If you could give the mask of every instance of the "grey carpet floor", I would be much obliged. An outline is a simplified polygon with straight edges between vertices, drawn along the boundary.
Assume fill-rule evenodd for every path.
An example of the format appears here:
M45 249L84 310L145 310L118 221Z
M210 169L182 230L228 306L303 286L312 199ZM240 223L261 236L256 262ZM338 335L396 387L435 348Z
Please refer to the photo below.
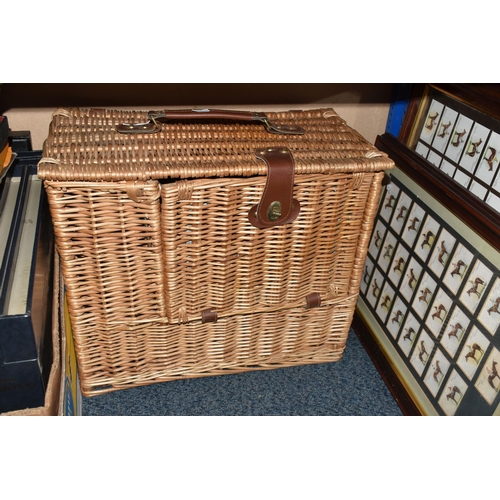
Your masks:
M295 416L401 416L402 412L364 349L355 333L351 330L343 357L339 362L314 365L290 367L267 371L260 371L237 374L176 381L129 389L83 399L82 412L84 416Z

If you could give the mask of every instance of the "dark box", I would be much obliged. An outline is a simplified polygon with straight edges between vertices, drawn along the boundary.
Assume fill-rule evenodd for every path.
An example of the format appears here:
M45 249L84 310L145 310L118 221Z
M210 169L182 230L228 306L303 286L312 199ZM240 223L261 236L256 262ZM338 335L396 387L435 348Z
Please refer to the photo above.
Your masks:
M52 306L53 236L45 193L37 174L37 163L40 158L40 152L20 153L0 185L0 256L1 260L0 277L0 413L28 408L43 406L46 386L52 360L51 337Z

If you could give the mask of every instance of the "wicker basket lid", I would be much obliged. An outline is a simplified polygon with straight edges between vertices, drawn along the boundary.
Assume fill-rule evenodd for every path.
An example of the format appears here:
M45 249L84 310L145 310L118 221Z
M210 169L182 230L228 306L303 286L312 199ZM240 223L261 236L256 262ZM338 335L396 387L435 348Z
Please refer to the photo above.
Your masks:
M55 181L120 181L179 178L224 177L243 177L266 174L267 166L255 156L255 149L270 147L286 147L292 152L296 173L371 172L389 169L395 166L391 160L345 123L332 108L299 111L265 112L266 120L278 125L278 132L267 130L260 121L249 121L217 119L188 120L176 119L159 124L152 134L139 130L135 133L122 133L119 129L125 124L150 124L152 114L158 112L94 109L68 108L54 111L38 170L39 178ZM279 132L297 129L304 128L304 133L296 134Z

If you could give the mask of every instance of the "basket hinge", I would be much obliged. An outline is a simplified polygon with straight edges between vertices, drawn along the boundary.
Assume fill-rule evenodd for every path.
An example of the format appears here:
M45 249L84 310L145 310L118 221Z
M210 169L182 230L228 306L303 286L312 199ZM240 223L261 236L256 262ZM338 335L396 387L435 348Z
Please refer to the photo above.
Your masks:
M321 305L321 297L319 293L315 292L310 294L305 297L306 301L306 308L309 309L313 308L318 307Z
M248 214L248 218L251 224L256 227L262 229L282 225L291 222L298 216L300 209L300 204L297 200L293 198L294 178L294 172L295 166L293 157L290 151L284 147L271 147L260 149L255 152L256 156L267 164L268 170L266 184L259 204L252 207Z
M217 312L209 309L208 309L201 312L202 319L202 323L215 322L213 323L217 322L218 316Z

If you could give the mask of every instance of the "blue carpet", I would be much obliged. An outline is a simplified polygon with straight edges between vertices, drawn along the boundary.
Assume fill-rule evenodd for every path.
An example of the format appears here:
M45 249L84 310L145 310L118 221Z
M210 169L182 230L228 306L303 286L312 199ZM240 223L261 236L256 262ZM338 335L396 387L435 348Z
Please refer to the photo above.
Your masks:
M148 416L347 416L402 416L401 411L355 333L351 330L343 357L339 362L286 368L229 375L176 381L129 389L83 399L82 412L83 416Z

